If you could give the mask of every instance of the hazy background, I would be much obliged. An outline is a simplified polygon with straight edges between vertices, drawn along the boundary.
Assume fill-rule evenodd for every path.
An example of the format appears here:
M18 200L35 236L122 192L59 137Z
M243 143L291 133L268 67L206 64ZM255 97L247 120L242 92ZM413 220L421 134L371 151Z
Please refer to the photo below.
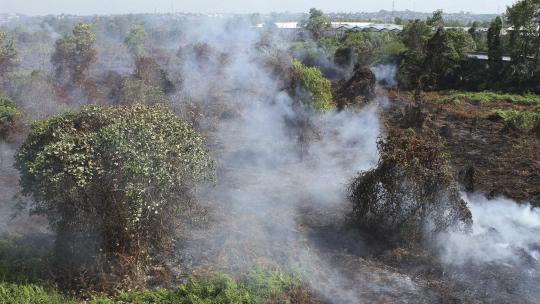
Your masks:
M193 12L241 13L265 12L305 12L314 7L330 12L363 12L378 11L382 9L391 11L393 1L395 10L410 10L430 12L436 9L442 9L447 12L500 13L504 12L506 6L512 4L515 0L454 0L450 1L444 0L376 0L363 1L345 0L272 0L264 1L242 0L113 0L0 0L0 13L19 13L33 15L60 14L62 13L83 15L100 14L144 13Z

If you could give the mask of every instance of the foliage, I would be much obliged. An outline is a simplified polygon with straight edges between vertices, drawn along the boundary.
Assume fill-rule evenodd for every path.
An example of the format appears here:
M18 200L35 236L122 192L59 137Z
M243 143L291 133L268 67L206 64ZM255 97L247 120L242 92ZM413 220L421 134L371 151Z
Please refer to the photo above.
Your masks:
M134 24L130 30L129 34L125 38L124 42L133 57L137 58L145 55L146 53L145 47L144 45L148 36L148 34L144 26L140 24Z
M503 52L501 38L502 24L502 20L498 15L492 22L488 30L487 41L488 39L488 55L490 60L495 61L502 61Z
M309 19L302 25L308 30L309 30L315 40L319 39L319 38L323 37L324 31L330 27L330 22L328 18L324 16L323 12L314 8L310 8L310 13Z
M0 31L0 79L5 76L7 72L11 71L12 68L16 66L17 52L15 41L12 37L8 36L7 32Z
M241 286L244 288L253 296L257 303L264 303L265 301L272 300L279 303L286 302L286 298L289 293L302 286L300 279L289 274L278 270L274 271L270 271L260 267L257 267L245 274L241 281Z
M535 112L514 110L508 110L496 109L495 114L502 119L505 123L514 128L522 129L526 129L533 126L540 118L540 109Z
M175 290L157 289L149 291L142 291L120 292L116 295L115 299L103 298L96 298L89 302L89 304L114 304L135 303L146 304L144 303L167 304L208 304L277 303L291 303L290 293L302 287L299 279L280 271L274 271L264 270L260 266L242 275L238 282L228 276L223 274L218 274L205 278L198 279L192 278L185 284Z
M431 34L431 30L429 26L424 22L417 19L405 25L400 35L403 43L408 50L420 52L424 49L425 45Z
M377 168L362 173L352 181L349 187L349 192L348 196L353 205L352 220L358 225L385 239L390 243L401 244L415 244L436 233L450 229L467 228L472 222L471 214L465 202L461 199L455 182L449 168L448 157L442 150L442 141L423 137L416 135L414 131L409 129L405 131L393 131L386 140L381 139L378 143L380 158Z
M148 105L161 104L166 104L168 99L161 88L156 86L146 84L144 80L131 79L127 78L123 83L120 91L119 102L123 104L144 104Z
M67 35L56 41L55 50L52 56L51 60L56 72L56 79L62 84L66 84L71 82L74 84L81 84L87 76L88 68L96 61L96 50L93 48L97 37L92 32L89 24L79 23L75 25L71 34Z
M443 12L442 10L438 10L434 11L432 16L427 18L426 23L429 26L433 27L437 29L443 27L444 27Z
M44 282L47 278L48 263L50 256L50 251L27 245L21 244L13 240L5 240L0 240L0 282L21 283L33 283Z
M330 81L324 77L319 69L315 67L307 67L297 60L293 60L293 66L291 71L293 86L294 88L300 91L295 93L299 96L303 104L319 112L324 112L333 108L331 86Z
M190 125L180 120L169 110L162 106L151 106L135 105L111 107L88 106L76 113L66 113L35 124L27 138L16 153L16 166L21 173L20 183L25 194L32 195L34 212L46 216L57 237L55 249L57 268L66 272L60 276L66 278L84 273L91 277L80 280L87 284L99 283L94 273L136 279L140 277L152 257L167 255L178 230L187 219L196 220L200 213L190 196L195 182L211 179L213 163L203 147L203 140Z
M20 114L19 110L17 108L16 104L7 97L0 95L0 138L5 136L13 127L16 119Z
M425 85L434 88L438 88L451 85L455 78L455 70L459 67L460 61L464 58L466 53L473 50L474 43L468 33L460 29L449 29L439 28L435 34L428 40L426 47L426 54L424 66L427 71Z
M455 91L451 92L445 100L448 101L452 100L467 101L480 104L483 103L487 103L497 101L506 101L514 104L529 105L535 105L540 103L540 96L532 94L524 95L519 95L502 93L498 93L489 91L477 92L465 92Z
M471 36L467 32L457 29L446 29L440 25L440 21L436 21L441 18L436 12L430 21L437 28L433 35L431 28L427 23L420 20L416 20L407 24L401 34L402 43L406 48L402 53L398 76L398 80L401 87L418 90L417 92L426 88L436 89L454 85L460 79L459 72L460 64L466 53L474 49L474 42Z
M0 303L19 304L75 304L77 301L70 300L55 291L50 291L43 287L31 284L19 285L0 282Z

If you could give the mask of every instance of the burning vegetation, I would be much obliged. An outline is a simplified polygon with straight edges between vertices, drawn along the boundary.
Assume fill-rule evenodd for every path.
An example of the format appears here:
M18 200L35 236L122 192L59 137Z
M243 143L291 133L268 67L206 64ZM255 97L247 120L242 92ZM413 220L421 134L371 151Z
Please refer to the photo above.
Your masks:
M336 34L328 17L314 8L299 33L261 26L254 18L202 18L196 22L172 16L140 15L86 18L35 17L0 30L0 188L5 194L0 199L0 303L157 303L215 304L234 303L473 303L507 299L534 304L540 293L534 284L540 276L539 213L525 202L538 206L538 148L540 127L539 96L532 94L518 95L483 92L435 91L448 88L492 88L470 74L467 52L483 42L481 32L447 28L440 10L427 19L406 21L401 32L343 30ZM502 64L500 20L495 20L487 36L491 57L485 68L491 77L525 64L531 73L520 74L518 90L535 92L532 50L525 44L525 54L514 54L516 61ZM508 21L518 24L528 15L515 6ZM511 32L509 46L532 37L528 33ZM506 89L512 85L510 79L499 79Z

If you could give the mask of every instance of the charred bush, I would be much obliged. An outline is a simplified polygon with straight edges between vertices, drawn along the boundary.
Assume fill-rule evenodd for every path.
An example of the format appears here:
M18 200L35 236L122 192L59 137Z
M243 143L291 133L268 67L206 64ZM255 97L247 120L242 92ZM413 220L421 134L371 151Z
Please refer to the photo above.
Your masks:
M340 101L338 105L341 109L349 105L361 104L370 100L375 94L376 79L374 74L368 67L361 64L357 64L354 69L352 76L339 87L337 94Z
M471 214L466 204L460 197L457 186L450 171L447 156L442 152L440 139L434 140L416 135L411 129L404 131L395 131L389 135L387 139L381 139L378 143L380 158L377 168L362 173L352 181L348 189L348 196L353 205L352 219L358 226L385 240L390 244L399 245L405 244L412 245L420 244L423 240L436 233L450 229L467 229L472 223Z
M419 102L415 102L414 104L410 104L406 105L401 114L401 128L405 129L409 128L413 128L422 129L427 118L427 114L422 108L422 104Z
M16 166L21 174L20 183L25 194L33 196L33 211L48 218L51 229L56 232L55 257L55 267L60 284L68 288L92 288L104 290L144 283L145 275L154 266L161 265L169 257L175 237L180 237L187 221L200 219L204 214L195 202L192 195L195 183L212 177L212 161L203 147L203 140L190 125L179 119L169 110L161 106L134 106L103 107L95 106L83 107L80 112L62 114L34 125L28 137L16 153Z

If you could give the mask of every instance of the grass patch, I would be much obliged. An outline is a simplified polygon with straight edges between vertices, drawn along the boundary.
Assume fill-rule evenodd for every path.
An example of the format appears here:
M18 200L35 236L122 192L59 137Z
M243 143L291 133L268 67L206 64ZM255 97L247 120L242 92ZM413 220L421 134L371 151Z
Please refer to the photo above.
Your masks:
M300 280L281 271L268 271L261 268L256 268L245 274L237 281L225 274L218 274L207 278L199 279L192 278L186 284L181 286L175 290L159 289L148 291L119 292L114 299L103 297L94 298L89 304L125 304L129 303L142 304L242 304L269 303L291 303L289 294L302 286Z
M514 110L505 110L499 109L495 110L495 114L500 118L507 124L513 127L520 129L526 129L532 126L536 121L540 119L540 107L534 112Z
M540 104L540 96L532 94L521 95L500 93L492 92L488 91L478 92L467 92L453 91L448 94L448 96L441 100L442 103L453 104L459 104L466 101L479 104L488 103L500 100L508 102L513 104L528 105L535 105Z
M288 294L303 287L300 278L278 270L276 271L269 271L259 267L257 267L245 274L241 281L242 286L253 296L258 303L263 303L269 300L280 303L287 303Z
M74 304L78 302L69 299L54 290L49 290L41 286L33 284L23 284L23 285L7 283L0 283L0 303L19 304Z

